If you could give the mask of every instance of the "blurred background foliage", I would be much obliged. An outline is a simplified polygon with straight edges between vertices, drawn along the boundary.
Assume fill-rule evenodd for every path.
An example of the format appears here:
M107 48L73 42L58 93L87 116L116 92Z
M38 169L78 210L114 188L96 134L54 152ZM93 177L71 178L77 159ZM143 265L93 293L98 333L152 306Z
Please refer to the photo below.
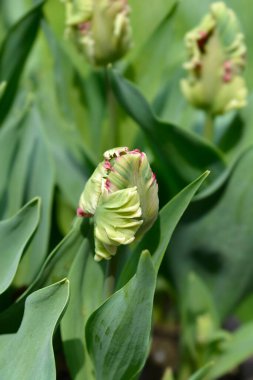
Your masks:
M252 230L253 210L252 203L253 127L253 96L252 5L246 0L224 2L235 11L240 21L248 50L245 77L249 91L247 107L216 118L214 142L203 139L204 113L195 109L187 103L180 90L180 81L185 75L182 65L186 58L184 39L186 32L193 28L207 11L212 1L182 0L158 0L153 4L130 0L133 35L133 47L127 56L115 65L116 70L109 70L109 77L114 94L114 115L118 131L116 135L111 129L111 115L107 107L108 92L104 70L92 69L64 35L65 23L64 5L59 1L0 0L0 82L8 82L0 98L0 213L1 219L9 218L35 196L41 197L41 219L36 232L27 245L13 282L13 289L2 296L2 310L11 304L14 290L29 286L36 277L49 253L70 229L84 184L101 158L104 151L115 146L139 147L147 152L157 173L161 206L165 205L177 192L208 168L212 173L185 214L174 235L161 269L161 277L170 283L170 297L176 297L187 327L187 313L193 306L187 306L190 273L195 272L204 281L213 303L218 327L232 312L244 323L252 320L253 296L253 267L251 258L253 250ZM198 286L194 294L198 297Z

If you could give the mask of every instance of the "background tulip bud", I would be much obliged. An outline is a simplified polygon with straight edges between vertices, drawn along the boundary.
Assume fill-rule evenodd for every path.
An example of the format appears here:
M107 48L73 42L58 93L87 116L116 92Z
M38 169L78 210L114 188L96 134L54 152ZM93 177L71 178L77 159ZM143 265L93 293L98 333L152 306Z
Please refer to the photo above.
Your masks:
M245 65L246 51L246 47L244 43L244 37L240 30L240 27L237 19L235 13L222 2L211 4L209 14L206 15L198 26L187 34L185 38L189 59L184 66L188 73L188 78L181 81L181 87L185 96L191 104L206 111L212 115L222 114L230 110L240 108L246 105L247 90L242 74Z
M66 8L66 17L67 31L85 54L90 63L97 66L102 66L115 61L119 59L128 51L131 46L131 28L129 20L130 9L126 0L65 0Z
M104 161L100 163L88 181L80 198L77 214L84 217L94 216L95 256L95 260L109 259L116 254L117 247L122 244L124 245L129 244L137 237L141 236L152 226L158 215L158 188L155 176L152 171L145 153L135 150L130 151L125 147L112 149L104 153Z

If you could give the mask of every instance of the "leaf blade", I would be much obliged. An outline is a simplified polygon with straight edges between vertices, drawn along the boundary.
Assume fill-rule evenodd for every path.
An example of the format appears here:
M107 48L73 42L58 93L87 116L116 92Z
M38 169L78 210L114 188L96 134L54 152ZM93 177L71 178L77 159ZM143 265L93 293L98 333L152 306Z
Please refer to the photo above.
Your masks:
M21 209L18 213L11 218L0 222L0 294L2 294L10 285L16 273L18 265L25 248L38 225L39 219L40 200L36 198Z
M36 38L42 16L42 8L45 2L41 1L33 8L11 28L2 45L0 52L0 81L6 81L7 83L5 91L0 100L0 123L3 121L9 110L14 100L20 77L30 51Z
M153 299L156 281L156 275L149 252L144 252L141 257L139 266L136 274L124 287L114 294L98 309L89 317L86 327L86 339L89 352L93 360L97 380L130 380L140 371L144 364L149 346L149 339L151 328L151 322Z
M69 287L68 280L65 279L60 282L37 291L32 294L27 298L24 316L20 328L16 334L0 335L0 377L4 379L14 380L20 378L30 380L34 379L43 380L51 380L55 379L56 373L53 354L52 337L56 326L67 304L69 293ZM27 336L29 336L29 344L27 344ZM12 360L8 360L11 356Z

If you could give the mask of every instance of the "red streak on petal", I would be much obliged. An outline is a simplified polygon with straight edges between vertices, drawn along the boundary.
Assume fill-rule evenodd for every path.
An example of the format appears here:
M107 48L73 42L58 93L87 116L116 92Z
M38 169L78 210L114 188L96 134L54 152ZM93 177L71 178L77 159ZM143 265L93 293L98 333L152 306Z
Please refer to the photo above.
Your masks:
M135 149L128 152L130 154L141 154L141 151L139 149Z
M225 61L224 64L224 69L227 70L231 70L232 69L232 65L230 61Z
M204 53L205 49L205 46L209 38L211 33L208 33L204 31L199 31L199 38L197 39L197 43L199 48L202 53Z
M232 77L233 76L229 73L225 73L223 76L223 81L227 83L231 81Z
M232 80L233 68L233 67L230 61L225 61L223 65L224 69L223 81L226 82L230 82Z
M105 187L108 191L110 188L111 184L109 179L107 178L105 182Z
M79 207L78 207L76 212L77 214L77 216L82 217L88 218L93 216L92 214L88 213L87 213L84 211Z
M112 166L110 162L107 160L106 159L103 165L106 170L112 170Z
M78 25L78 29L82 32L85 32L89 30L90 28L91 23L88 21L89 22L85 22Z

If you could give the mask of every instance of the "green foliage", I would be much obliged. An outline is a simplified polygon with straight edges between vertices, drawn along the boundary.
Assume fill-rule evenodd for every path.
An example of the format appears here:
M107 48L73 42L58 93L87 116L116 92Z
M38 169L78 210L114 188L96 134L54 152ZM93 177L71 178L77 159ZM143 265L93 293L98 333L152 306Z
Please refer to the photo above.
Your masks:
M222 354L215 356L215 364L208 375L210 379L216 379L229 371L233 369L247 358L252 355L253 347L253 338L252 331L253 325L251 323L246 324L233 334L233 336L225 342L222 347Z
M250 148L240 159L227 180L221 194L217 196L217 200L208 209L208 213L203 213L203 201L196 201L194 207L196 216L192 222L182 224L179 231L174 237L168 257L168 263L173 273L173 278L181 292L184 292L186 274L190 271L196 271L203 276L212 290L219 313L223 317L247 294L252 290L252 271L250 258L252 250L252 210L251 206L252 194L251 184L253 179L252 172L253 152ZM243 276L239 282L237 281L242 272Z
M40 204L39 199L34 199L21 209L16 215L9 219L0 222L0 294L2 294L10 285L16 273L20 259L28 243L37 227L39 219L39 212Z
M188 379L191 380L204 380L206 379L206 375L209 373L210 369L213 365L213 363L209 363L211 364L208 364L199 370Z
M151 230L146 235L142 241L137 246L134 251L134 254L130 257L123 270L118 280L117 288L118 288L124 285L133 275L135 273L140 254L143 250L147 249L151 252L154 266L157 272L161 264L167 247L169 243L174 230L192 198L208 175L208 172L207 172L190 184L165 205L159 213L158 218Z
M205 140L170 123L166 123L156 118L151 108L143 96L133 85L122 78L112 71L111 76L112 84L117 98L126 111L137 123L143 131L152 149L155 159L155 165L167 186L170 191L177 192L190 181L207 169L211 169L211 178L217 176L224 168L224 164L221 152Z
M42 16L42 7L46 1L38 1L40 2L11 28L2 44L0 52L0 82L6 82L6 88L0 100L0 124L6 116L13 102L16 95L20 77L27 58L36 38Z
M126 285L113 295L97 310L90 317L86 326L86 336L89 352L94 362L97 380L112 380L116 379L121 380L133 379L139 372L143 366L149 346L149 339L151 327L152 306L156 279L155 270L149 253L144 251L141 256L138 268L136 274Z
M103 278L103 272L100 266L95 263L89 242L85 239L76 255L69 272L68 276L71 286L71 291L69 305L61 323L61 333L68 366L73 377L80 380L85 378L93 380L94 376L94 371L93 366L87 351L87 345L84 336L84 330L87 320L91 313L99 307L103 300L104 287ZM96 282L96 286L94 286L94 278Z
M28 297L26 303L25 311L21 326L16 334L9 334L0 336L0 375L2 379L8 379L12 380L22 378L29 380L36 378L41 380L45 379L49 380L54 379L56 374L52 343L52 337L57 324L60 319L68 301L69 293L69 283L67 279L48 287L39 290Z
M133 47L121 61L104 68L90 67L80 50L65 35L64 7L61 1L1 0L0 5L0 331L0 380L68 378L74 380L137 380L159 352L155 331L170 331L177 343L173 352L177 365L170 364L170 356L161 369L165 379L184 380L214 380L234 370L240 371L239 365L253 354L251 301L253 288L252 243L252 168L253 162L252 101L252 21L248 1L224 1L238 17L248 50L245 80L249 92L248 105L244 109L227 113L214 119L187 103L180 90L180 82L185 75L182 65L186 60L184 36L200 22L212 2L157 0L151 7L142 1L130 0ZM160 212L152 228L141 237L124 224L131 212L130 204L121 211L124 216L119 225L114 204L110 204L99 226L96 217L74 218L81 194L90 176L90 193L95 192L93 172L105 151L116 147L141 148L156 174L159 191ZM103 231L105 239L99 239L114 256L108 243L108 225L112 227L117 245L117 255L108 261L94 262L94 226L98 235ZM236 331L226 331L223 322L245 301L239 313L247 323L239 323ZM87 48L87 34L92 20L81 20L77 25L79 36ZM123 175L123 182L130 179L141 188L138 197L145 193L137 171ZM98 185L106 199L106 178L115 179L118 173L107 176L108 167L104 167L105 174ZM221 82L215 61L207 78L209 83ZM122 21L123 2L114 2L113 17L119 12L119 26ZM195 37L205 65L205 41ZM147 187L154 174L141 173ZM116 156L108 163L120 171ZM133 234L134 242L120 246L119 241L126 243ZM139 208L136 217L140 226L142 221ZM138 151L139 162L140 166L144 156ZM151 201L144 210L150 214ZM164 284L160 301L160 282ZM61 367L66 367L64 374L59 371Z

